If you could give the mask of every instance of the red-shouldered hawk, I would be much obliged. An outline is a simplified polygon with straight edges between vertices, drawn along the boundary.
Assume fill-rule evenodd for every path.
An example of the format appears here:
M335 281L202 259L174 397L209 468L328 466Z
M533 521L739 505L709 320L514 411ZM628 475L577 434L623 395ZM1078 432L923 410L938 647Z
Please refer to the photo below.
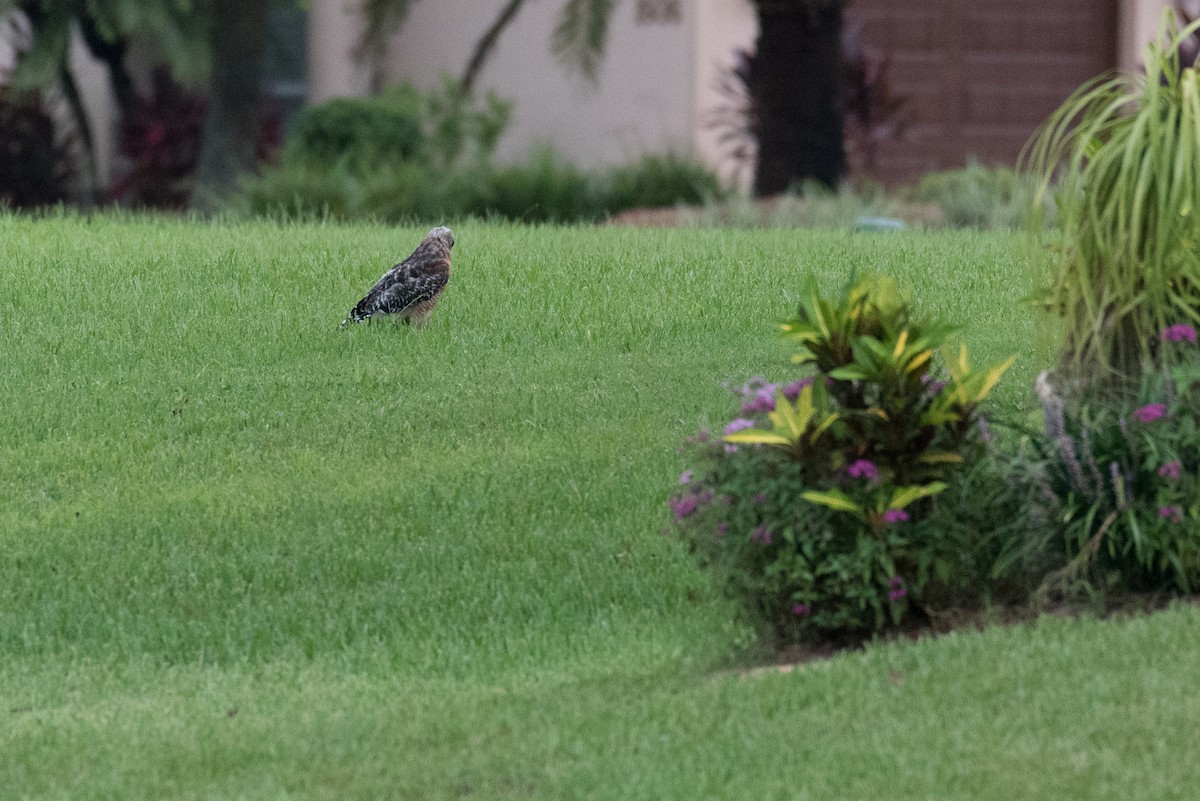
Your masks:
M363 299L358 302L342 325L348 322L360 322L377 315L396 316L406 324L424 325L449 280L451 269L451 249L454 243L454 236L448 227L436 227L428 233L411 255L385 272Z

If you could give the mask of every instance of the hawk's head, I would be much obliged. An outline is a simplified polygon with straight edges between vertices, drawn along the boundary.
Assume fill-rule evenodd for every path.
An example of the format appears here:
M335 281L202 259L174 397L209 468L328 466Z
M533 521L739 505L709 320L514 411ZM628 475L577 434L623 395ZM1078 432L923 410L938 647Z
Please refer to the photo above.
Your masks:
M450 228L443 226L439 226L429 231L424 240L425 243L433 242L435 241L441 244L448 250L454 245L454 237Z

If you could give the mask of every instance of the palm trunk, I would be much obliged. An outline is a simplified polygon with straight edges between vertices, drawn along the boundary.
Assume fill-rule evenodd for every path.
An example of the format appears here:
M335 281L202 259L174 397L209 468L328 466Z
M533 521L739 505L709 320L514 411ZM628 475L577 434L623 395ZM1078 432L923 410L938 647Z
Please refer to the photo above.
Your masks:
M756 0L760 29L751 75L751 88L758 113L758 158L754 186L757 195L769 195L785 191L798 181L811 178L834 188L846 172L840 92L842 0Z
M82 97L69 65L64 62L60 71L60 82L79 140L84 162L84 178L87 186L81 191L81 201L84 208L91 208L100 198L100 179L94 139L92 129Z
M486 61L494 49L500 35L503 31L514 19L526 0L510 0L476 44L471 58L461 78L461 84L464 92L469 93L473 90L474 84Z
M215 0L211 35L212 69L209 110L196 175L196 190L193 194L192 206L203 211L215 211L235 188L238 176L254 168L263 59L269 0Z

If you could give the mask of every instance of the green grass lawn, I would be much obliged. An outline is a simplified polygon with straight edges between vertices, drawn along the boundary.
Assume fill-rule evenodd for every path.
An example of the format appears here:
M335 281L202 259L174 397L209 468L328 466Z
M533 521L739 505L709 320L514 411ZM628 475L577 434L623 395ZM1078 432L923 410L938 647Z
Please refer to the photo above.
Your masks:
M338 332L338 322L386 267L412 250L424 229L181 223L100 217L33 221L0 216L0 254L8 268L0 303L0 782L3 799L746 798L1187 798L1200 770L1188 756L1200 716L1193 678L1200 655L1199 614L1187 608L1124 623L1058 622L849 654L790 675L740 676L755 635L663 531L666 499L686 461L678 445L701 426L720 427L735 410L721 383L789 376L788 351L772 334L811 274L831 289L858 267L895 275L922 307L967 324L963 336L981 364L1021 354L996 395L1002 412L1027 411L1031 379L1049 361L1026 307L1028 251L1015 235L529 228L472 223L456 226L455 276L428 329L373 324Z

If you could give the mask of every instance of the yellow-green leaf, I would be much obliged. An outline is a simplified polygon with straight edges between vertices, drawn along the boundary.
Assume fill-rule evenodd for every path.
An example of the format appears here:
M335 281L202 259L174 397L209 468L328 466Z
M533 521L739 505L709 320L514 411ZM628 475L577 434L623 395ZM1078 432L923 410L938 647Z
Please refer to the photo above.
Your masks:
M921 456L918 461L925 463L935 464L940 463L960 463L964 461L963 457L959 454L946 452L947 453L935 453L926 454Z
M861 508L849 497L837 490L832 490L827 492L807 491L801 494L802 498L812 503L825 506L840 511L847 511L861 516L863 513Z
M755 429L747 429L723 436L725 441L735 443L782 445L787 446L793 444L793 441L781 435L772 432Z
M901 509L915 501L944 491L948 485L944 482L936 481L925 485L901 487L896 488L888 505L888 509Z

